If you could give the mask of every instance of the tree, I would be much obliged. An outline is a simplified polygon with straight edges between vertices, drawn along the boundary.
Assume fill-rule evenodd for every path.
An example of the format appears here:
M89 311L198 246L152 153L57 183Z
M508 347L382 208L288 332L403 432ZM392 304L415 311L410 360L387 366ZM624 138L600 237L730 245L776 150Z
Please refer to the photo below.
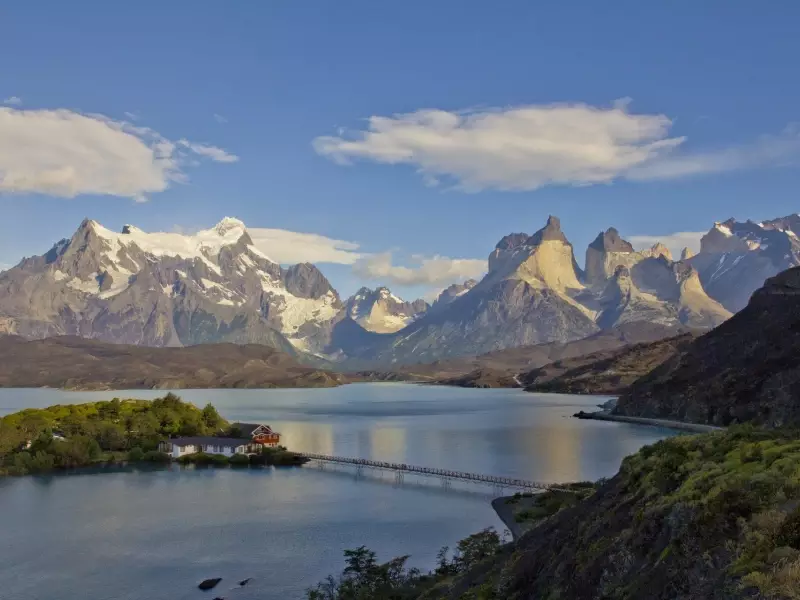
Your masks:
M218 430L223 422L223 420L214 406L210 402L202 409L202 421L209 432L213 432Z

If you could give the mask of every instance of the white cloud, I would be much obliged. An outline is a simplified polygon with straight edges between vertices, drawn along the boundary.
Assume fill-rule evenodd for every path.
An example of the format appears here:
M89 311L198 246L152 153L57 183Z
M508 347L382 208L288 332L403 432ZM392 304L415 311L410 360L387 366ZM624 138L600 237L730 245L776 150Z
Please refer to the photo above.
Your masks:
M140 116L139 114L135 112L126 111L122 114L126 117L132 121L136 121L139 120Z
M678 232L661 236L641 235L630 236L628 239L635 249L640 250L647 249L659 242L665 245L670 251L674 259L678 260L683 249L687 247L695 254L700 251L700 240L706 232Z
M228 152L218 147L210 145L189 142L188 140L182 139L178 143L198 155L206 157L216 162L226 163L230 163L238 161L239 157Z
M341 164L350 164L353 160L364 159L387 164L407 164L416 167L427 185L437 185L442 178L454 180L459 188L468 191L488 189L511 190L533 190L548 185L587 185L611 182L619 178L641 180L662 179L785 163L800 157L800 137L796 131L788 131L780 136L763 138L752 144L703 152L684 151L686 137L670 137L671 119L662 114L633 114L628 111L630 99L625 98L615 102L610 109L580 104L529 105L502 109L469 110L453 112L434 109L419 110L411 113L369 117L367 129L318 137L312 142L316 152Z
M0 193L38 193L70 198L80 194L94 194L127 197L142 201L150 194L164 191L172 182L186 182L185 167L195 164L190 158L191 153L220 162L232 162L235 157L218 148L182 140L175 144L153 130L95 114L84 114L65 109L47 110L20 110L0 106Z
M218 123L223 124L227 123L228 119L224 116L220 114L215 113L214 112L213 117Z
M454 259L440 256L428 257L417 255L411 257L415 263L414 267L401 266L393 264L393 258L390 252L366 256L356 263L353 270L356 275L366 279L392 283L398 285L414 285L439 286L446 285L471 278L478 278L487 271L487 260L477 259Z
M22 99L16 96L12 96L7 98L3 101L4 104L17 106L22 104Z
M362 254L358 252L359 244L352 242L334 239L319 234L295 232L281 229L253 228L248 227L247 230L255 246L274 261L283 264L294 264L303 262L320 263L353 264L361 258Z

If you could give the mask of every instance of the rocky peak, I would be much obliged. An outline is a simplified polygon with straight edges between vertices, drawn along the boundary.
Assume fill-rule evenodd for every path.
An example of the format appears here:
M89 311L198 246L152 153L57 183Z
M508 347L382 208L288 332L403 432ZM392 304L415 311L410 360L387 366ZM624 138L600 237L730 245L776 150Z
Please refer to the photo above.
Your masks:
M766 221L761 224L765 229L770 229L782 231L791 231L796 235L800 235L800 213L796 213L788 216Z
M685 261L690 259L695 255L693 251L687 247L684 247L681 253L680 261Z
M524 245L526 241L530 238L529 234L523 233L513 233L505 236L497 243L495 248L498 250L513 250Z
M650 256L655 257L661 256L670 261L673 259L671 252L665 245L660 242L658 242L652 246L649 251Z
M588 247L586 252L585 269L586 282L590 285L603 284L608 278L613 276L617 267L621 265L630 267L646 256L642 253L637 253L629 242L621 238L617 230L613 227L603 232L599 233L597 237Z
M346 301L345 306L347 316L358 323L362 328L375 333L391 333L401 329L413 321L428 310L429 306L423 299L408 302L394 295L388 287L380 287L374 290L363 287Z
M338 303L338 296L327 279L316 266L310 263L301 263L292 266L285 270L283 274L283 280L287 291L296 297L303 298L318 299L330 293L335 294Z
M560 241L567 244L569 243L566 237L561 230L560 219L557 217L550 215L545 226L534 234L527 240L526 245L537 246L545 241Z
M611 227L604 232L599 233L597 237L590 245L589 247L596 250L608 252L634 252L633 246L627 241L620 237L619 233L615 228Z
M463 295L477 285L477 281L473 279L470 279L461 284L452 284L443 290L438 296L434 302L433 307L437 309L441 308L454 300L458 297Z

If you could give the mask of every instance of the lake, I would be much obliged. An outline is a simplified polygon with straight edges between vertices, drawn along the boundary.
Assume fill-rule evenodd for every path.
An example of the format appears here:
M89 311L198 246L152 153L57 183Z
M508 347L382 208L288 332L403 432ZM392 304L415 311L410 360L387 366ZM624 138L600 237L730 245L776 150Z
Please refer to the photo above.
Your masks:
M342 550L366 544L383 560L410 553L410 565L431 568L438 549L490 525L505 530L491 507L492 487L463 483L444 488L439 480L407 476L399 485L391 473L366 473L360 477L349 467L321 470L308 464L301 468L251 470L171 468L156 470L128 470L0 479L0 600L50 600L54 598L90 600L193 599L290 600L304 597L304 590L329 574L342 571ZM177 394L200 407L211 401L226 419L270 423L290 449L553 482L593 480L615 474L623 457L643 446L675 433L666 429L570 418L577 410L590 410L604 398L526 393L519 390L484 390L382 383L350 385L331 389L264 390L183 390ZM0 415L25 408L114 398L155 398L164 391L73 392L36 389L1 389ZM213 592L200 592L195 586L209 576L225 578ZM237 580L255 578L247 587L237 588Z

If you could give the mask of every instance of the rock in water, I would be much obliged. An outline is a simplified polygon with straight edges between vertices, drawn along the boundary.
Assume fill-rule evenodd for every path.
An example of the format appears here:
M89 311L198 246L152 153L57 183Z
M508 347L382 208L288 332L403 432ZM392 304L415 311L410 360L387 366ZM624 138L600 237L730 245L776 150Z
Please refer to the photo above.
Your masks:
M244 586L248 584L252 579L253 578L248 578L239 582L239 585L243 587Z
M209 590L214 588L223 578L210 578L212 579L207 579L201 582L198 586L199 589L204 590Z

